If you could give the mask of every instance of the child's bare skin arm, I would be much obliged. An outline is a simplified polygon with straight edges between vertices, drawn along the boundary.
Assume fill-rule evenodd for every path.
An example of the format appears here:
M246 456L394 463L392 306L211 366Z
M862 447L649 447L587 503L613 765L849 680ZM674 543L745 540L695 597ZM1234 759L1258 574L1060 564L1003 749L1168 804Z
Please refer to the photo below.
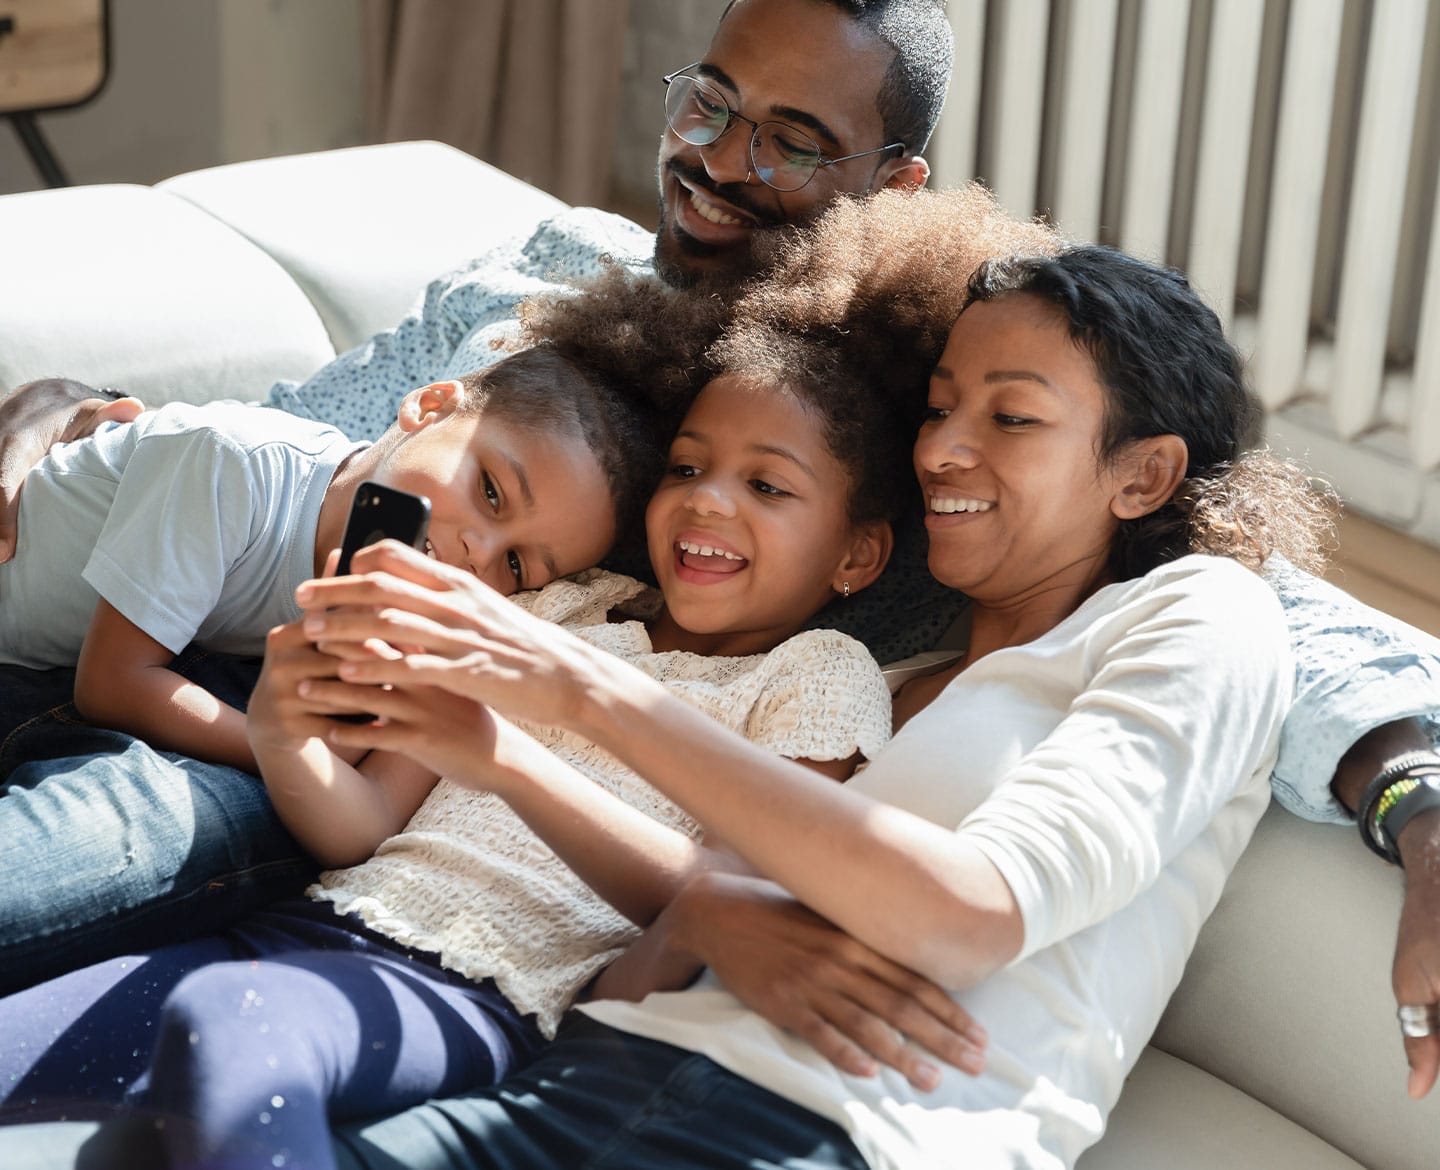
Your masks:
M78 659L74 702L85 719L131 733L164 750L171 750L196 758L255 772L256 764L246 738L244 714L215 697L209 691L168 668L174 655L102 599L98 603Z
M339 710L303 693L312 679L333 677L337 660L316 650L297 623L273 629L268 637L264 666L249 706L248 738L273 804L292 835L322 864L333 867L355 864L368 858L385 839L402 829L433 787L438 776L421 763L383 751L333 749L324 739L335 723L327 716Z

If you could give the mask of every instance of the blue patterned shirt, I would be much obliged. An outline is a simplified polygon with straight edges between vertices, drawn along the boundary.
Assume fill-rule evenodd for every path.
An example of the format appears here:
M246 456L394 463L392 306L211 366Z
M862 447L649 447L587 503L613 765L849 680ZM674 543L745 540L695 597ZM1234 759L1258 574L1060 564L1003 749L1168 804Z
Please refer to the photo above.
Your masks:
M280 381L271 390L266 404L335 426L353 440L375 441L395 420L401 398L411 390L438 380L457 378L494 363L505 354L497 344L515 334L515 310L524 299L598 273L604 256L633 267L649 269L654 236L625 218L589 208L574 208L544 220L529 238L510 237L456 270L431 282L416 307L396 326L332 360L303 383Z
M1329 790L1341 757L1356 740L1375 727L1406 718L1419 717L1436 747L1440 749L1440 640L1364 604L1334 586L1300 570L1278 556L1268 560L1264 575L1279 596L1288 624L1296 667L1295 702L1282 728L1279 759L1272 777L1272 789L1279 804L1307 819L1347 824L1354 820Z

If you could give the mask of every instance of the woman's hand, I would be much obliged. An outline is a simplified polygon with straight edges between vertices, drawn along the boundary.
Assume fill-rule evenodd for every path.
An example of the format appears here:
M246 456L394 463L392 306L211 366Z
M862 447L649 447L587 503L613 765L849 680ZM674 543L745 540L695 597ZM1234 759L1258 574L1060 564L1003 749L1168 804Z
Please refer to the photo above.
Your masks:
M602 976L595 995L638 999L651 990L670 990L687 985L701 965L710 967L729 991L772 1024L800 1036L840 1070L855 1076L874 1076L882 1064L897 1070L922 1092L935 1088L941 1075L934 1058L973 1075L983 1070L986 1033L942 988L885 958L804 907L772 883L747 875L711 872L690 883L646 936ZM664 949L674 949L681 961L661 956Z
M572 726L598 658L593 649L550 622L529 615L470 574L438 562L395 541L386 541L357 553L352 563L355 576L307 582L297 596L310 612L304 628L320 649L346 659L338 673L346 682L365 684L390 684L405 691L428 685L494 708L507 715L549 725ZM354 647L379 643L405 647L405 655L358 657Z

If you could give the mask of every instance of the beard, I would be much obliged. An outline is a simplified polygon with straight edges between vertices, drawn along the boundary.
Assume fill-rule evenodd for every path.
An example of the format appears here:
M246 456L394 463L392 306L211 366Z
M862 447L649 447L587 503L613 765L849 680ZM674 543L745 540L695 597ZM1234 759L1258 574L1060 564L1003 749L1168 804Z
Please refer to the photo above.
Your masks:
M745 184L715 184L702 167L692 166L673 158L661 164L658 171L659 209L654 258L655 273L669 286L691 290L722 292L736 290L764 273L774 249L773 236L789 224L770 211L757 207ZM682 179L694 187L728 203L752 217L758 224L743 242L725 245L708 244L686 233L667 214L665 187L670 178Z

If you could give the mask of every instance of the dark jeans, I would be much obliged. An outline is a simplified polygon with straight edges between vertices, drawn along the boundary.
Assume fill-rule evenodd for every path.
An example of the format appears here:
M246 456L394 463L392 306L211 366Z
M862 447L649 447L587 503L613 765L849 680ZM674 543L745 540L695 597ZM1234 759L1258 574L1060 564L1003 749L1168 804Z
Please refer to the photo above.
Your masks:
M337 1163L348 1170L865 1170L866 1163L841 1127L725 1070L704 1056L611 1029L572 1013L556 1041L528 1066L496 1088L469 1096L432 1102L375 1123L343 1126L336 1131Z
M160 751L128 734L85 724L72 706L73 671L0 667L0 995L104 958L216 931L259 906L302 890L316 868L279 821L258 776ZM186 651L176 668L227 702L244 709L258 673L258 661Z

